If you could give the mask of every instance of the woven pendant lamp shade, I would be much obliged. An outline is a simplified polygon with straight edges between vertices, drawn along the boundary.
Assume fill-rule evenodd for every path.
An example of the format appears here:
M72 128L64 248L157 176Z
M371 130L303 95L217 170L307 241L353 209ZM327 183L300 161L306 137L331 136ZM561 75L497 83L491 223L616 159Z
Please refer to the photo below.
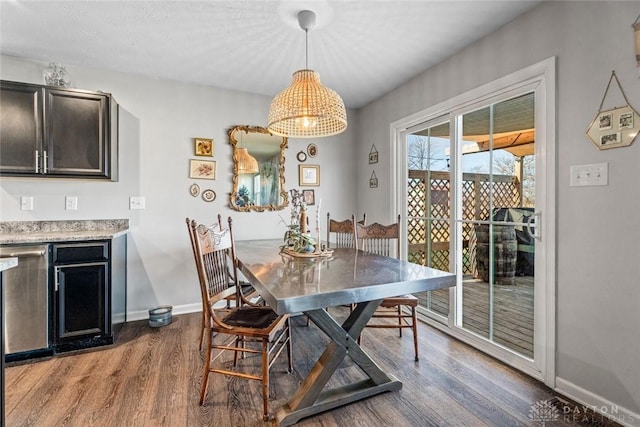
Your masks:
M257 160L249 154L247 148L236 148L237 152L237 156L238 174L247 174L258 173L259 169Z
M308 69L297 70L293 75L292 84L277 95L272 101L268 116L268 128L272 133L283 136L303 138L321 137L335 135L344 131L347 126L346 110L342 100L336 92L322 85L318 73Z

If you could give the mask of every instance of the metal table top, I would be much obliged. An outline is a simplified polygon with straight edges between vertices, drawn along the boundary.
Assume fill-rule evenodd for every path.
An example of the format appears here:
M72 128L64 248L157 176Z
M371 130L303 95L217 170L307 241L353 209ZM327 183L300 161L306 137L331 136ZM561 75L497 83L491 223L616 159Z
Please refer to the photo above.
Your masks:
M236 241L235 246L240 271L252 284L271 308L279 314L294 313L328 307L381 299L406 294L455 286L455 275L393 258L373 254L354 249L335 249L331 257L305 258L295 258L279 253L280 240L254 240L252 241Z

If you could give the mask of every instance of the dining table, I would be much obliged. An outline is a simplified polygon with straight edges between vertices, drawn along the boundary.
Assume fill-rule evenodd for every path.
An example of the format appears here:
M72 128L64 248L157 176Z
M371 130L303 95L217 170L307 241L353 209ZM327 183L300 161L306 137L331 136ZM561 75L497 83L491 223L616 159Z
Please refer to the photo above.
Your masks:
M235 252L239 270L252 285L267 305L280 315L305 314L329 339L326 348L293 395L275 414L275 420L279 426L292 425L304 418L386 392L400 390L403 384L392 374L383 371L357 341L362 331L384 298L451 287L455 285L456 279L453 274L390 257L375 254L352 248L337 248L321 255L292 256L281 252L282 239L236 241ZM363 371L365 379L331 388L326 387L330 378L347 356ZM341 324L328 308L354 304L354 308Z

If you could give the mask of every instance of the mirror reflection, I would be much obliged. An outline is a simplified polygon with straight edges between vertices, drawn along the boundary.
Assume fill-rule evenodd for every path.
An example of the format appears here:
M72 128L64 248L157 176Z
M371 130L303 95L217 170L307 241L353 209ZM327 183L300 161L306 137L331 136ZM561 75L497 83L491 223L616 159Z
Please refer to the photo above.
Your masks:
M233 188L230 197L230 205L232 209L243 211L280 210L287 206L288 200L287 192L284 187L284 151L287 146L287 138L271 134L266 128L251 126L235 126L229 130L229 144L233 146Z

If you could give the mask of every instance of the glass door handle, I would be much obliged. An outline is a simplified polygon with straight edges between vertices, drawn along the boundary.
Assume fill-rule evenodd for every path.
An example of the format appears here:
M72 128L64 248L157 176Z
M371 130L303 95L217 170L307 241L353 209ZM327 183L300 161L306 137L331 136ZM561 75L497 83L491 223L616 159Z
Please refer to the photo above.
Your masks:
M527 222L526 228L529 235L539 241L543 240L540 232L541 226L541 211L537 211L531 216Z

